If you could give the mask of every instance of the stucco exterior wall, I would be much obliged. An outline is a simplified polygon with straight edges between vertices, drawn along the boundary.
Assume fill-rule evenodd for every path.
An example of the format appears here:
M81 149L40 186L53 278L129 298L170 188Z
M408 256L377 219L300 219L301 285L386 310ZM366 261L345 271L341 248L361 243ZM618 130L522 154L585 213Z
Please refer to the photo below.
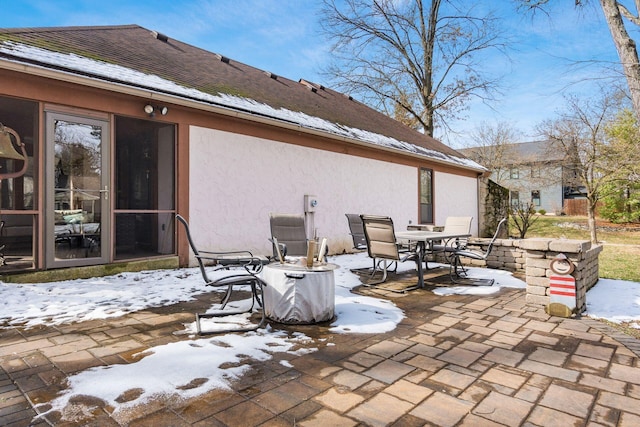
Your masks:
M331 252L340 252L352 248L345 213L365 213L390 215L399 225L407 224L409 220L416 221L417 173L415 168L335 153L201 127L192 127L190 131L190 169L189 204L190 220L198 240L219 249L249 248L259 253L267 254L271 253L269 219L270 212L304 214L304 194L315 195L319 203L315 212L306 219L318 229L319 237L328 237Z
M473 236L478 236L478 183L477 178L473 178L455 175L450 173L436 172L434 175L434 221L435 225L444 225L448 216L473 216L471 231Z
M255 137L195 126L190 126L189 170L189 209L190 225L195 236L196 244L218 250L247 249L263 254L271 254L269 220L270 212L289 213L304 213L304 194L315 195L319 203L315 212L306 218L318 231L319 236L328 238L331 253L350 251L352 247L345 213L364 213L391 216L397 229L404 229L409 222L416 223L418 216L418 169L414 167L289 144ZM436 174L436 184L445 187L438 194L460 193L459 185L464 185L465 199L474 199L450 211L458 215L477 215L476 190L475 179L458 177L448 174ZM442 204L435 218L445 218L447 201Z

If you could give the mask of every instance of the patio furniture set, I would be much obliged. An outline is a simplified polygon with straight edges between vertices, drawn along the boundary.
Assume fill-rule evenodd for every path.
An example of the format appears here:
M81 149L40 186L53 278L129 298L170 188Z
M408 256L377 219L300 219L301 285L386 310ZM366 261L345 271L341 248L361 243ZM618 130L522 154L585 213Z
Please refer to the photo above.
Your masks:
M322 243L307 240L304 215L272 214L270 218L273 257L257 256L248 251L216 252L197 249L187 222L180 214L175 217L184 227L188 241L197 262L206 286L225 289L219 308L214 312L196 314L196 329L198 334L253 331L263 326L267 318L280 323L299 324L309 324L332 320L334 316L335 292L334 271L339 266L326 262L325 256L328 251L325 239ZM484 253L466 249L466 242L470 235L472 217L449 217L442 231L435 231L429 226L409 226L406 231L395 231L392 218L383 216L346 214L355 250L367 250L372 262L372 267L351 270L355 273L369 276L363 286L375 287L387 281L389 271L395 270L398 264L407 261L415 261L417 273L417 285L397 291L402 292L424 288L424 270L430 270L428 263L431 256L441 252L450 263L450 276L453 283L459 283L465 279L466 273L460 258L486 259L506 219L501 220L489 247ZM247 325L237 325L233 320L228 328L203 331L201 318L226 318L238 315L250 315L256 305L262 308L259 320ZM242 309L226 309L234 290L239 288L251 290L251 305ZM233 273L219 274L223 270L229 270ZM480 284L474 279L473 284Z

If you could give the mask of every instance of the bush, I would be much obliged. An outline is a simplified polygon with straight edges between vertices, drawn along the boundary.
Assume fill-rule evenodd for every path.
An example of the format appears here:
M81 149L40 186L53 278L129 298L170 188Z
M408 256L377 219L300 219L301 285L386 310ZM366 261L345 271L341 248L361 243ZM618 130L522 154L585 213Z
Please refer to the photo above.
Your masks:
M511 222L515 226L519 233L519 238L524 239L529 228L537 221L539 217L535 215L536 211L532 203L522 203L515 204L510 207Z
M539 212L538 213L541 215L546 215L546 211L545 209L541 209L537 211Z

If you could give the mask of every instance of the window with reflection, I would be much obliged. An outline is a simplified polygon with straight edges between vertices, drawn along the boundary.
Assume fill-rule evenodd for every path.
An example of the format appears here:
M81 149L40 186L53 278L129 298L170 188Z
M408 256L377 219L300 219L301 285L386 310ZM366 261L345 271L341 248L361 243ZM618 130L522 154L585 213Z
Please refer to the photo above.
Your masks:
M541 201L540 190L534 190L531 192L531 196L532 204L535 206L539 206L541 205Z
M420 223L423 224L429 224L433 223L433 189L432 182L433 170L425 168L420 168Z
M515 207L518 207L520 204L519 191L511 191L510 193L511 205Z
M47 196L47 267L57 267L78 265L103 261L104 223L105 218L103 214L107 206L108 199L101 196L108 185L108 176L104 154L108 152L108 123L71 115L67 115L49 111L47 115Z

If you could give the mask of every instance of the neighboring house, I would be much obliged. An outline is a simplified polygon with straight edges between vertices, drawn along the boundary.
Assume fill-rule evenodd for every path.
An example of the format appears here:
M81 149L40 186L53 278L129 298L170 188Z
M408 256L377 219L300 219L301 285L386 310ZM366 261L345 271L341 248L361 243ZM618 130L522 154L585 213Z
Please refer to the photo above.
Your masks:
M26 175L1 181L0 214L5 225L1 238L8 264L0 270L41 269L114 263L127 260L177 256L181 265L188 265L191 256L183 231L175 229L175 213L188 217L198 245L215 250L246 249L269 255L269 212L304 213L305 195L319 201L314 212L306 212L310 227L329 240L332 253L352 250L345 212L390 215L400 229L410 223L444 223L446 216L474 216L473 233L477 233L478 205L478 178L486 169L454 150L342 94L306 80L293 81L186 44L135 25L120 26L0 29L0 123L16 131L26 147L30 162ZM0 158L0 168L14 170L20 161Z
M530 142L506 144L494 146L475 147L459 150L470 158L486 167L491 171L490 179L509 190L511 205L531 204L537 211L543 210L548 213L560 214L563 210L568 199L584 197L583 190L579 185L577 175L563 148L559 147L550 141L536 141Z

